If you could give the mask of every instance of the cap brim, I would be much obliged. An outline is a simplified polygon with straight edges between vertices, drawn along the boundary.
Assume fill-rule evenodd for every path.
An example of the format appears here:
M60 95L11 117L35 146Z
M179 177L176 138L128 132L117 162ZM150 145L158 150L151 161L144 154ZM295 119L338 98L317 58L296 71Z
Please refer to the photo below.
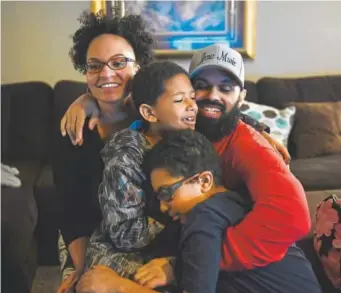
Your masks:
M243 83L238 76L237 76L231 71L222 66L215 64L211 64L213 65L206 65L198 66L190 75L190 79L194 78L205 69L219 69L226 72L229 76L232 79L238 82L239 85L243 88L244 88L244 84Z

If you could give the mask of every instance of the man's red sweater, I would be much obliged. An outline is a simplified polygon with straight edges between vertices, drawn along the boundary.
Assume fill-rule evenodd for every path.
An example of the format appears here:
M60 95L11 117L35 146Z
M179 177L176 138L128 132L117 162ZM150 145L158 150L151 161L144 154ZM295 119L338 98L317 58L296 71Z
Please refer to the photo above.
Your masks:
M254 203L252 211L246 215L242 222L235 226L227 229L222 251L221 269L231 271L261 267L282 259L290 245L308 234L311 225L307 201L303 187L288 169L282 158L265 139L262 135L249 126L240 121L233 133L213 144L223 161L223 173L225 186L234 191L246 186Z

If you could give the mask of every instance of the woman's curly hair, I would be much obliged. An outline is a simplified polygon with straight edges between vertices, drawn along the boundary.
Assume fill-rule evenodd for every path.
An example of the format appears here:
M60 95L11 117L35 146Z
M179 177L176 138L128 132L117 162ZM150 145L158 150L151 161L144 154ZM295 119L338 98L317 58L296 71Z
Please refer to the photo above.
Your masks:
M137 62L141 67L147 64L153 60L154 39L151 33L147 31L146 25L141 16L137 15L128 15L124 17L111 17L101 13L91 13L84 11L79 19L81 26L75 33L73 36L73 45L69 53L75 69L82 73L86 73L86 58L88 47L93 39L103 34L112 34L120 36L127 40L134 50Z

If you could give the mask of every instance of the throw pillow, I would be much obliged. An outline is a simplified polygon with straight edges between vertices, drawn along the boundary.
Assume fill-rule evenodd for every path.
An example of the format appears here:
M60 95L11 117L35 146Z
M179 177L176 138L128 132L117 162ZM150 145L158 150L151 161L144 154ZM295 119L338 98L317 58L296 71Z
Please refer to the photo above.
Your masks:
M297 158L303 158L314 157L332 154L341 153L341 102L324 102L322 103L295 103L296 109L294 127L292 131L291 141L292 141L295 147L295 153Z
M292 105L286 108L280 110L276 108L270 106L262 105L251 102L245 101L241 107L241 112L250 116L258 121L263 123L270 127L270 132L271 136L279 142L283 144L287 149L288 145L288 138L292 128L293 124L293 119L295 112L295 106Z
M341 200L335 195L331 195L321 202L318 206L316 212L316 224L313 238L314 242L314 248L320 260L327 277L332 283L335 288L341 288L341 273L340 269L341 265L341 218L340 220L341 212Z

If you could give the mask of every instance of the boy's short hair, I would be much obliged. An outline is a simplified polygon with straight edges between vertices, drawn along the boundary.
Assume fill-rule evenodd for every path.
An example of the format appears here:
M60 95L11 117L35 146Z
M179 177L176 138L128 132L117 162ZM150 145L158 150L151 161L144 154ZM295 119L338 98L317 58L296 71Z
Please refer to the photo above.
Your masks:
M149 151L147 153L144 160L144 171L149 175L155 168L165 168L173 177L181 177L188 178L194 175L194 174L206 171L211 171L214 176L214 181L216 185L222 184L222 171L220 158L210 141L200 133L190 129L178 130L167 131L160 142L159 142Z
M132 98L137 109L143 104L155 105L158 98L165 90L165 82L171 78L179 74L183 74L189 77L187 71L180 66L173 62L169 61L157 61L153 62L142 68L137 72L132 81Z

